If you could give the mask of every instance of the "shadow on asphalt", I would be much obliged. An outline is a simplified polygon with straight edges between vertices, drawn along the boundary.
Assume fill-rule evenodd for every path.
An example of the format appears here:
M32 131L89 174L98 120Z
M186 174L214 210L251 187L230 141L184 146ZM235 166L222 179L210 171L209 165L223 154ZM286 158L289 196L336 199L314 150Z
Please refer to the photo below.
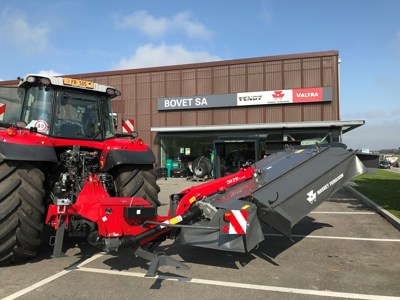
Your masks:
M302 237L298 238L294 241L282 236L276 231L271 228L266 228L264 232L267 238L254 249L248 253L242 253L223 251L198 247L181 245L177 243L167 244L167 241L156 249L156 253L162 253L188 264L195 264L230 269L238 269L245 266L258 257L275 266L280 266L275 262L275 258L304 238ZM133 250L128 249L123 249L116 253L111 253L112 256L103 262L112 269L122 271L138 267L144 270L148 269L149 261L134 256ZM311 234L315 231L327 227L333 227L329 224L317 222L312 218L307 216L301 220L298 224L293 227L293 234L306 236ZM163 275L178 276L175 274L167 273L163 273L159 271L158 274ZM272 236L267 235L272 234Z

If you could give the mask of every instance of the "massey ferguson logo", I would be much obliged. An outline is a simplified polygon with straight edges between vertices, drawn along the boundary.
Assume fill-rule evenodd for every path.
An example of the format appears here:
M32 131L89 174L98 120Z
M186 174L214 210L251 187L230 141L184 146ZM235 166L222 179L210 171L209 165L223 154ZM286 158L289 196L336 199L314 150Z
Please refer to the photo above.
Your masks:
M272 96L275 100L281 100L284 96L285 94L281 91L274 91L274 95L273 93Z
M344 178L344 174L342 173L331 180L327 183L322 186L315 192L312 190L306 194L308 196L306 200L311 204L315 203L317 199L317 194L318 196L332 187L338 182L342 179Z
M315 201L316 203L317 193L313 193L315 192L312 190L308 193L307 194L308 198L307 199L308 202L310 202L310 204L313 204Z

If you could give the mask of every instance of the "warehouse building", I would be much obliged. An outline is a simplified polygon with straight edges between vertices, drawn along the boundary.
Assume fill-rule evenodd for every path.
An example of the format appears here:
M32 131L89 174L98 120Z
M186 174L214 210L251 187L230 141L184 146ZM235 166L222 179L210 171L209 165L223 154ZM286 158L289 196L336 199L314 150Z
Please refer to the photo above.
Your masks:
M122 91L122 96L115 99L113 105L114 110L120 116L134 120L135 130L144 141L149 144L156 155L158 166L174 168L190 163L194 158L205 155L215 160L217 176L236 171L245 161L255 161L280 149L294 145L306 145L318 143L341 142L342 134L364 124L363 120L340 121L339 76L339 51L319 52L232 60L160 67L71 75L67 76L113 86Z

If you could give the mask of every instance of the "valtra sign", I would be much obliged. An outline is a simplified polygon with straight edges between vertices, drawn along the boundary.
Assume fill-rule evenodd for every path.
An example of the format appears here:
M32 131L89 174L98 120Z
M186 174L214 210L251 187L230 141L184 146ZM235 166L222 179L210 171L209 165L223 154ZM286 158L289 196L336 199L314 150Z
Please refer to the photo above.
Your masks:
M245 106L262 105L285 104L308 103L325 102L332 101L332 87L318 87L314 88L294 89L281 90L238 93L211 95L195 96L167 98L158 98L158 111L170 110L197 109L225 107Z

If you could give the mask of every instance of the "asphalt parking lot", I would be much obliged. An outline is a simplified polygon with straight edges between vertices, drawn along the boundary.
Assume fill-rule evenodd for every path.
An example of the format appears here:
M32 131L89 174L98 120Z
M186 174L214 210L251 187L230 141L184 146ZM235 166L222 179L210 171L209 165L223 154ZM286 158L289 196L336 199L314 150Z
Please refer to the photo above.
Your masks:
M160 250L180 261L184 261L191 269L184 270L166 266L161 267L157 277L145 277L148 262L134 257L128 249L112 254L99 253L82 240L70 240L65 243L66 257L51 259L51 247L44 247L39 257L30 263L0 268L0 299L144 299L321 299L400 299L400 232L378 214L368 208L346 191L342 189L296 225L293 229L293 242L269 229L265 230L266 240L250 253L240 254L176 245L170 240L161 245ZM158 180L161 188L160 200L164 205L159 209L160 214L167 212L168 196L189 186L200 184L182 179Z

